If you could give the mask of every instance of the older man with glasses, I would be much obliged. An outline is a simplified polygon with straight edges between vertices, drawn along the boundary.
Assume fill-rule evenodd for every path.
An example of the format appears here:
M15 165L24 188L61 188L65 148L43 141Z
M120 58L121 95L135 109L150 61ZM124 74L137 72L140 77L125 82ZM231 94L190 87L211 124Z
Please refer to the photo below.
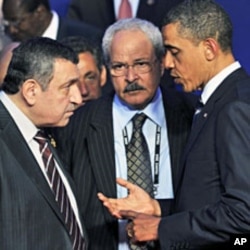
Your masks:
M158 28L148 21L133 18L121 20L110 26L104 34L103 43L104 56L110 72L115 93L100 98L79 108L68 127L62 130L58 145L58 149L71 167L71 173L76 183L80 201L81 212L85 220L90 237L90 249L114 250L112 249L129 249L130 245L134 245L127 237L125 228L128 221L118 221L111 216L98 199L97 192L101 191L111 197L123 197L127 195L127 191L122 188L116 188L116 178L121 177L128 179L141 186L152 196L161 202L165 203L164 207L168 210L174 193L174 180L177 174L179 166L179 160L190 129L193 111L186 94L170 89L166 91L159 84L164 68L163 61L164 51L161 34ZM152 249L156 249L158 242L148 242L145 246L154 247Z

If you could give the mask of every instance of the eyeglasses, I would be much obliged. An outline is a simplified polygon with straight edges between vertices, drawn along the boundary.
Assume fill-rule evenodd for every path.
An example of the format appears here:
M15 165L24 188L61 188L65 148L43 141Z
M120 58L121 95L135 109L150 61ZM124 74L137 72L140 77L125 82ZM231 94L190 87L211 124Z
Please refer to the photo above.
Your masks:
M31 13L32 12L24 14L24 16L16 19L17 20L4 20L4 19L2 20L3 26L9 28L7 27L13 26L11 27L19 28L22 23L28 18Z
M131 65L123 63L114 63L110 65L110 72L112 76L123 76L127 74L129 67L131 67L136 74L144 74L149 72L152 70L153 66L157 60L156 59L152 62L144 60L137 61Z

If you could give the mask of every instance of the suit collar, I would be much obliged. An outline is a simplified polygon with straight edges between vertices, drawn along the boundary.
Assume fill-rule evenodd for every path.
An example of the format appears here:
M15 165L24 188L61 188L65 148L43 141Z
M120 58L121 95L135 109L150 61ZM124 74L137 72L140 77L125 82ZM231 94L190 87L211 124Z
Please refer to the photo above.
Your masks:
M98 172L97 181L98 190L104 193L108 196L116 197L115 170L114 142L112 115L112 104L114 93L111 94L99 99L95 104L96 109L92 110L93 117L91 117L90 122L89 132L87 136L90 157L92 162L92 166L97 174ZM102 162L98 161L102 158ZM107 182L109 183L107 186Z
M43 175L37 162L20 132L15 123L6 109L0 101L0 136L10 152L13 156L13 160L16 160L16 163L23 169L25 173L33 183L34 185L49 204L62 222L65 227L62 216L55 201L54 196L51 191L47 182Z
M221 101L223 102L224 99L236 85L238 81L240 81L247 77L247 75L245 71L241 68L240 68L235 71L226 77L222 83L220 85L214 92L210 97L206 104L202 110L199 114L199 116L196 121L194 126L192 127L189 139L184 152L182 159L182 168L184 167L187 156L190 151L195 143L197 138L201 135L203 129L207 121L212 118L213 114L213 112L218 111L217 104Z
M202 90L201 99L203 104L205 104L213 93L227 77L228 76L235 71L240 68L240 66L239 62L234 62L228 66L220 72L210 80L209 81L205 86L203 92Z
M103 1L99 1L97 6L95 7L99 10L98 12L100 13L98 13L101 17L103 21L103 23L108 23L110 24L116 21L116 19L114 9L114 1L112 0L101 0Z
M219 100L220 100L230 92L232 88L234 88L236 84L236 82L244 78L245 78L246 74L242 68L240 68L235 71L226 77L216 90L213 93L210 97L202 110L199 115L197 121L193 127L190 135L189 144L187 144L191 146L194 142L196 138L200 133L207 120L208 118L209 120L212 113L214 109L215 111L215 106Z
M3 104L10 114L16 125L20 131L26 142L29 143L33 138L34 137L38 130L37 128L31 121L15 104L4 92L1 92L0 95L1 100Z
M114 96L114 92L112 90L112 93L108 94L96 101L94 101L95 103L95 108L93 112L93 115L90 120L90 124L95 127L101 129L104 127L109 126L111 120L112 123L112 112L113 114L112 108L112 104Z

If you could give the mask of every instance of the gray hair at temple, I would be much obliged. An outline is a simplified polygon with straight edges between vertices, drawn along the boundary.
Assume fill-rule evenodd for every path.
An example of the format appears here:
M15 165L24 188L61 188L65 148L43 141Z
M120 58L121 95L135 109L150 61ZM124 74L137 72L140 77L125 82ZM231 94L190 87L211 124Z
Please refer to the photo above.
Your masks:
M148 38L151 41L154 48L156 57L159 61L163 58L164 54L164 50L161 32L160 31L155 25L148 21L137 18L130 18L128 19L122 19L109 26L105 33L103 37L102 43L102 47L104 56L104 58L107 64L109 64L110 60L111 43L115 34L120 31L127 30L131 31L132 30L139 30L143 32Z
M229 16L225 11L219 4L212 0L186 0L181 3L170 10L166 15L163 20L163 26L174 23L179 23L178 31L181 37L188 39L194 43L198 45L199 42L208 38L213 38L220 44L222 51L232 51L232 38L233 32L232 23Z
M9 94L14 94L19 91L20 87L26 80L30 79L34 79L39 83L43 90L46 90L54 74L54 66L56 59L64 59L72 62L77 65L78 61L78 57L76 53L69 47L62 44L55 40L49 38L41 37L29 39L23 42L17 47L13 50L13 54L7 72L6 76L2 85L2 90Z

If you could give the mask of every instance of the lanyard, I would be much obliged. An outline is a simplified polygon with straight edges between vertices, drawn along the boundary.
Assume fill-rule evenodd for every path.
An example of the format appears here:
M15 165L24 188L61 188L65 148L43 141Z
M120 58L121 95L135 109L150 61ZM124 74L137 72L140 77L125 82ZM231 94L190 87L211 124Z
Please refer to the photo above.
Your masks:
M159 182L159 173L160 155L160 151L161 133L161 128L158 124L156 128L155 142L155 146L154 163L154 195L156 196L158 192ZM128 143L129 143L127 130L126 126L123 130L124 145L127 151Z

